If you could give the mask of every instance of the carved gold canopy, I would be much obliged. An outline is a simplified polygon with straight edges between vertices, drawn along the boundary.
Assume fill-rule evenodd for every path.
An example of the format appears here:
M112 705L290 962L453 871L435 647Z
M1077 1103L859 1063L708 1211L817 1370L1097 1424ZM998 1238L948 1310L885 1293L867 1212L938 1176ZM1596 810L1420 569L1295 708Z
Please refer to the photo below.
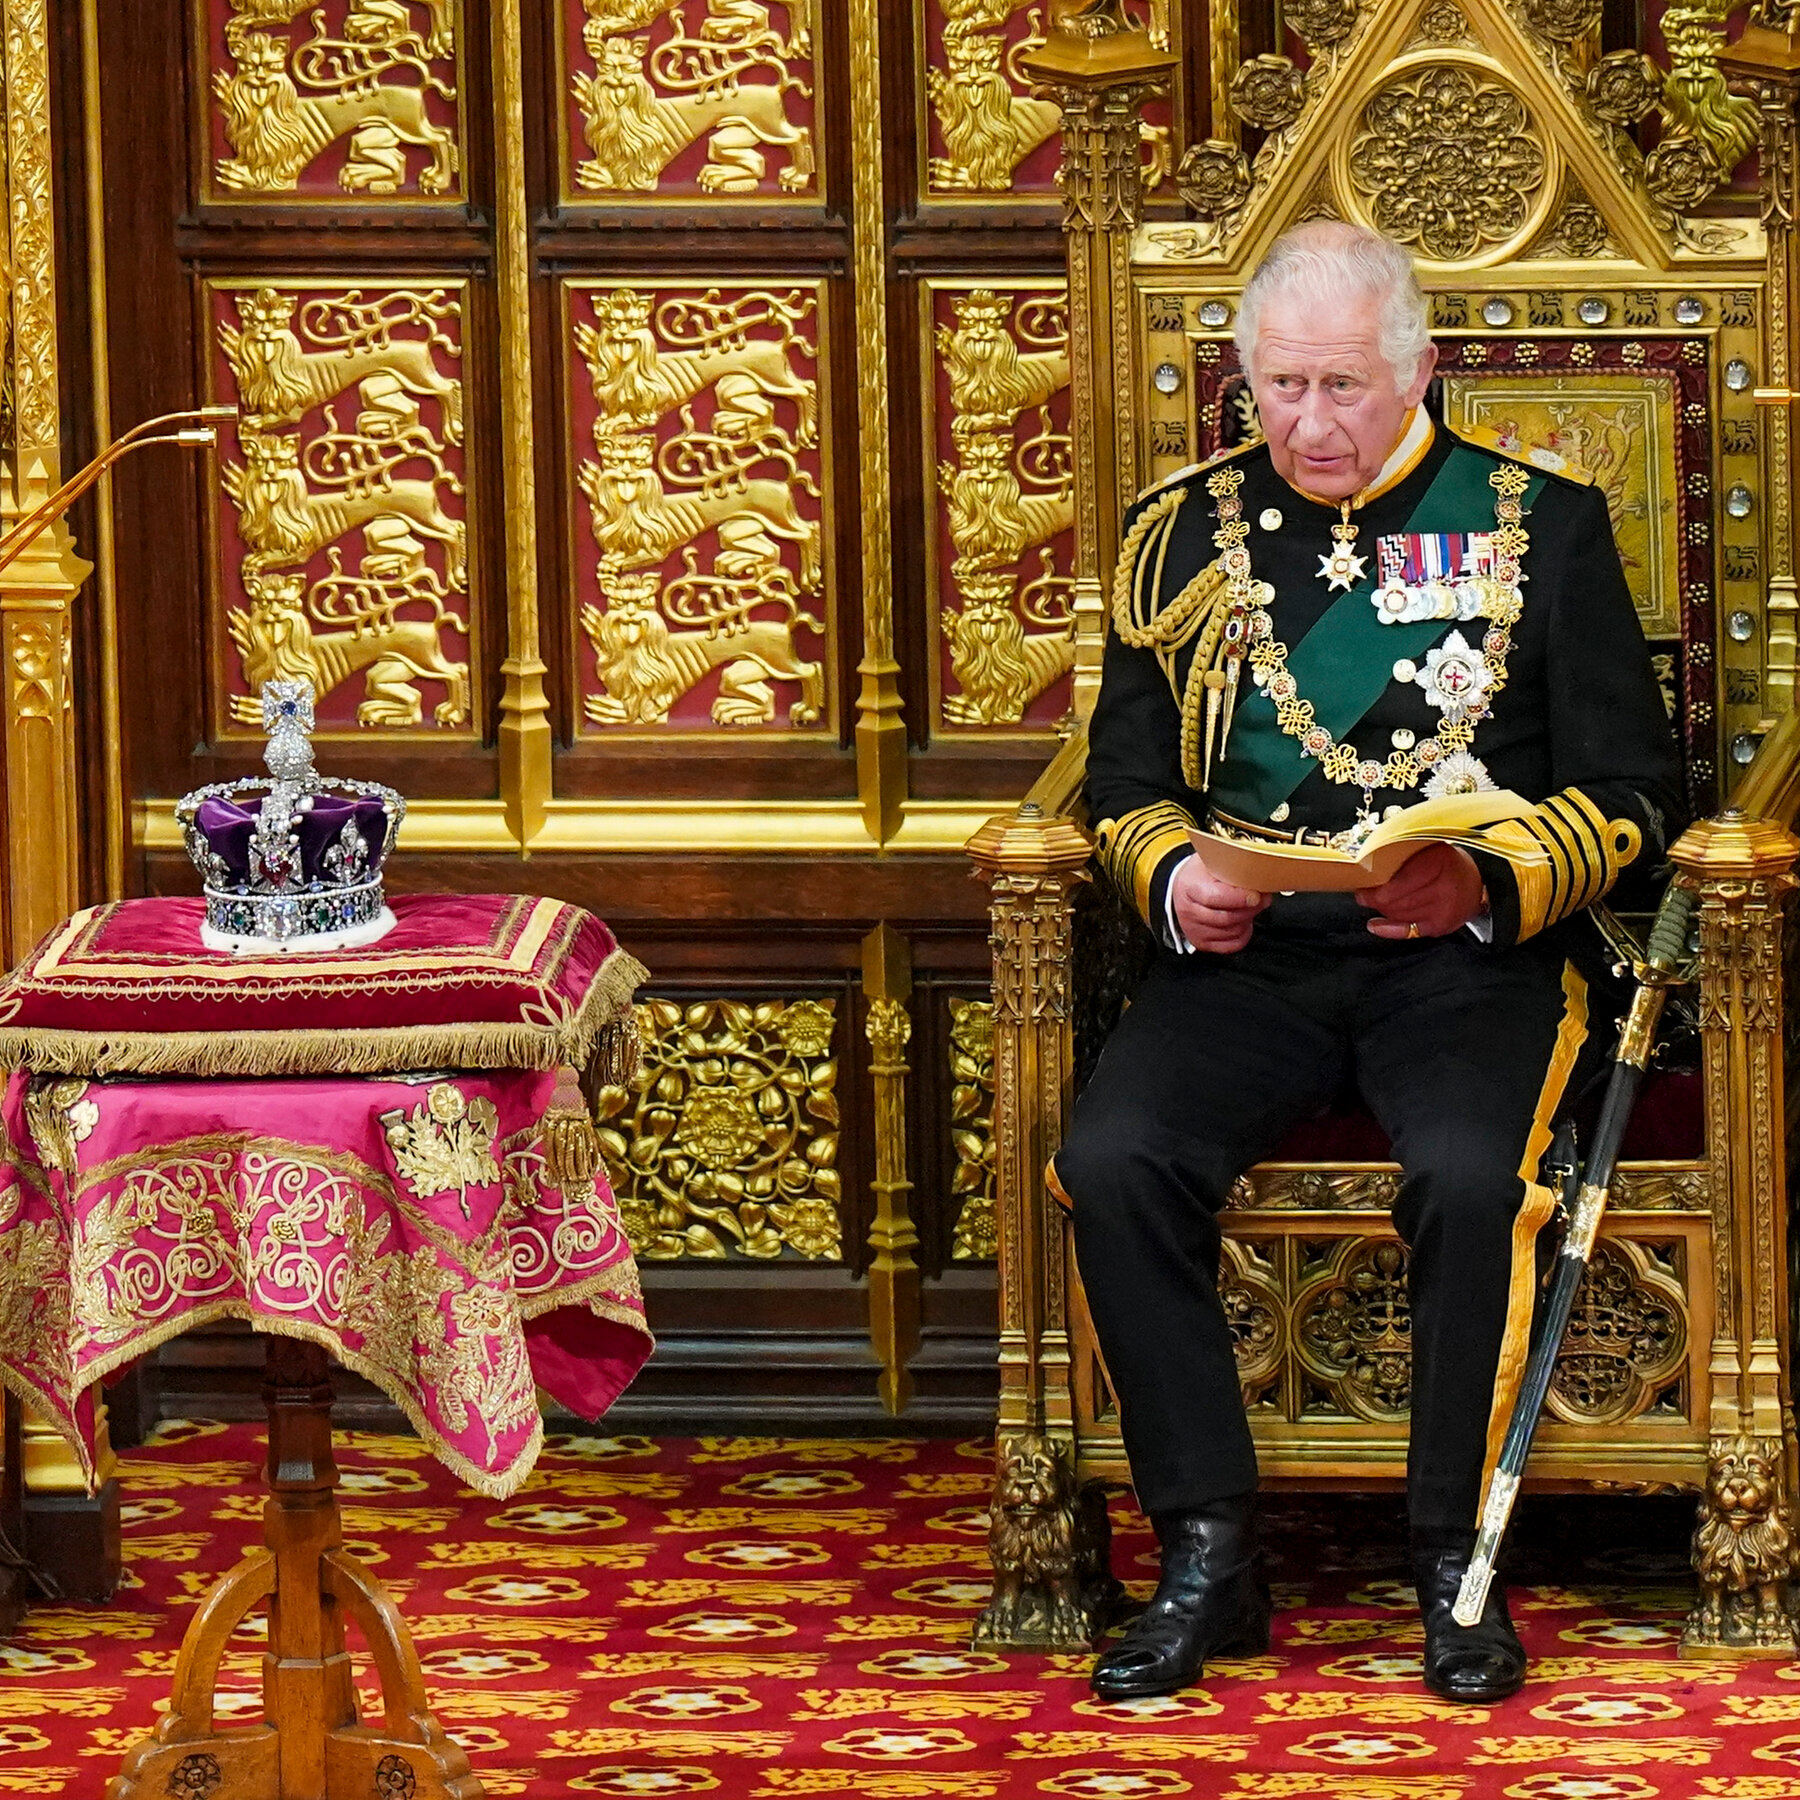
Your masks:
M1257 429L1230 338L1236 300L1255 265L1284 230L1314 217L1371 225L1409 247L1431 300L1446 417L1552 447L1590 473L1606 494L1627 572L1687 752L1694 802L1703 809L1793 701L1796 655L1790 431L1785 405L1758 405L1754 393L1789 381L1792 100L1786 37L1757 24L1727 47L1720 8L1669 8L1666 70L1638 51L1601 52L1600 7L1577 0L1302 0L1281 10L1289 55L1214 62L1213 137L1189 144L1176 175L1186 216L1149 204L1119 259L1130 302L1110 328L1075 309L1075 357L1126 422L1111 455L1094 425L1081 464L1096 493L1122 498ZM1078 669L1097 663L1099 612L1079 605ZM1147 32L1112 38L1115 63L1133 39L1148 81L1159 58ZM1103 578L1111 549L1100 529L1092 569Z

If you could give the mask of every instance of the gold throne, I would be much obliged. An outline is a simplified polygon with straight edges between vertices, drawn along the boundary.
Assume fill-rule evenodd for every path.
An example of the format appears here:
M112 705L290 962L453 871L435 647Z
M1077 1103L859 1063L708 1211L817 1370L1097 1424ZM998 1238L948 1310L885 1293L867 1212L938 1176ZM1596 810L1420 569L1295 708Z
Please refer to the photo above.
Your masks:
M1120 997L1079 798L1120 517L1141 488L1256 428L1229 340L1235 302L1250 271L1281 231L1311 216L1354 218L1409 244L1431 300L1446 415L1561 450L1602 484L1684 751L1693 817L1672 858L1700 899L1691 1071L1666 1073L1646 1091L1538 1438L1529 1481L1537 1488L1696 1493L1705 1545L1790 1518L1797 1472L1790 1378L1783 915L1800 845L1792 830L1800 792L1790 375L1799 52L1777 22L1756 18L1732 47L1701 12L1668 42L1674 71L1602 43L1600 0L1287 0L1280 19L1297 54L1213 64L1212 137L1188 145L1179 176L1185 214L1146 218L1138 148L1141 103L1168 83L1172 60L1115 0L1067 0L1031 71L1062 107L1075 418L1077 551L1074 730L1026 801L976 834L969 851L991 887L1001 1330L994 1598L975 1635L990 1647L1072 1647L1091 1640L1106 1599L1104 1517L1092 1484L1127 1479L1115 1410L1086 1320L1067 1229L1043 1182L1075 1089L1077 1056ZM1225 1291L1266 1486L1396 1488L1403 1481L1406 1413L1405 1257L1386 1216L1398 1174L1370 1120L1328 1123L1240 1181L1226 1212ZM1789 1657L1797 1647L1786 1610L1776 1626L1725 1556L1702 1549L1684 1656ZM1020 1513L1061 1510L1073 1561L1041 1567ZM1212 0L1214 39L1248 9ZM1653 113L1661 129L1647 156L1635 123Z

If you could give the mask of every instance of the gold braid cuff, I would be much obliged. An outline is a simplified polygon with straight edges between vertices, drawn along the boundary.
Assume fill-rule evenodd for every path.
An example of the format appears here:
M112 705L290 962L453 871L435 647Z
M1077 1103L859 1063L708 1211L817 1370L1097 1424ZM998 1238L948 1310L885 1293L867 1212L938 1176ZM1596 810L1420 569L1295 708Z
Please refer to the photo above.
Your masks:
M1096 834L1096 848L1104 867L1117 885L1131 895L1140 914L1150 923L1151 888L1157 868L1173 851L1187 851L1191 846L1188 834L1197 821L1180 806L1164 800L1099 824Z
M1629 818L1611 820L1578 788L1570 787L1540 803L1530 817L1504 821L1481 832L1480 846L1505 859L1513 871L1519 902L1519 940L1533 936L1599 900L1640 852L1642 832Z

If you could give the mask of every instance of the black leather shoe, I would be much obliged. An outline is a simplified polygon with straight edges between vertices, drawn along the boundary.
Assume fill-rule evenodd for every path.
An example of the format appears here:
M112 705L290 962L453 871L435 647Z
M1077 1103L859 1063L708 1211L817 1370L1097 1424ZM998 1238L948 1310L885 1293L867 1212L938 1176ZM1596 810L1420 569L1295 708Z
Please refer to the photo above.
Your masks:
M1457 1625L1451 1614L1471 1554L1467 1550L1413 1554L1413 1573L1425 1630L1424 1682L1433 1693L1452 1701L1486 1704L1515 1695L1523 1685L1528 1661L1508 1615L1504 1585L1498 1577L1491 1584L1482 1616L1474 1627Z
M1258 1576L1253 1533L1254 1495L1218 1500L1195 1510L1159 1516L1155 1522L1161 1545L1161 1573L1157 1591L1144 1612L1131 1624L1122 1640L1098 1658L1090 1679L1094 1693L1105 1701L1168 1694L1195 1682L1209 1657L1260 1653L1268 1649L1271 1605L1267 1587Z

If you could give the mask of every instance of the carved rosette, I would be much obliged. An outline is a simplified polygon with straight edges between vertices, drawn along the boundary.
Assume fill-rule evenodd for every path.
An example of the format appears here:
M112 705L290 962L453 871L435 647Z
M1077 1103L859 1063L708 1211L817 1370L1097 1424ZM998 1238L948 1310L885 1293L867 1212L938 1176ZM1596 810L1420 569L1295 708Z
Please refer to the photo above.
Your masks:
M1020 61L1044 45L1046 9L1038 0L915 0L926 85L921 105L923 194L925 200L977 200L1007 197L1053 201L1060 195L1058 131L1063 122L1059 96L1037 89ZM1167 173L1170 135L1165 108L1155 108L1152 119L1120 125L1120 156L1143 165L1152 187ZM1150 22L1156 39L1155 15L1167 16L1167 6L1136 7L1127 22Z
M811 0L560 0L567 89L565 197L572 200L695 199L716 202L787 200L815 204L820 200L815 14Z
M830 999L650 1001L637 1007L642 1048L639 1065L628 1085L602 1088L598 1104L599 1136L627 1235L639 1259L841 1259L836 1002Z
M571 457L586 516L574 547L579 599L581 715L585 730L834 730L826 475L821 448L820 342L822 286L570 283L565 294L572 353Z
M354 734L361 728L473 735L480 689L468 495L461 283L396 287L376 280L329 286L271 280L209 283L204 302L210 331L210 397L241 406L235 453L223 459L217 508L213 671L219 728L224 735L260 736L260 687L268 679L303 679L315 688L319 735Z
M1533 118L1520 96L1484 66L1446 60L1392 75L1366 102L1358 130L1348 139L1340 185L1354 195L1371 224L1424 257L1439 261L1488 260L1519 244L1550 198L1545 190L1557 171Z
M995 1190L993 1007L990 1002L953 998L948 1002L951 1022L948 1055L950 1082L950 1125L954 1163L951 1192L958 1205L951 1250L952 1260L990 1260L998 1253L998 1225Z
M458 0L206 0L206 56L209 132L205 187L211 200L406 202L437 201L461 205L463 190L459 94L462 84Z
M1066 289L1061 286L933 288L935 515L934 570L937 588L939 717L944 728L1049 727L1068 709L1075 627L1072 613L1074 476L1069 428L1070 366Z

